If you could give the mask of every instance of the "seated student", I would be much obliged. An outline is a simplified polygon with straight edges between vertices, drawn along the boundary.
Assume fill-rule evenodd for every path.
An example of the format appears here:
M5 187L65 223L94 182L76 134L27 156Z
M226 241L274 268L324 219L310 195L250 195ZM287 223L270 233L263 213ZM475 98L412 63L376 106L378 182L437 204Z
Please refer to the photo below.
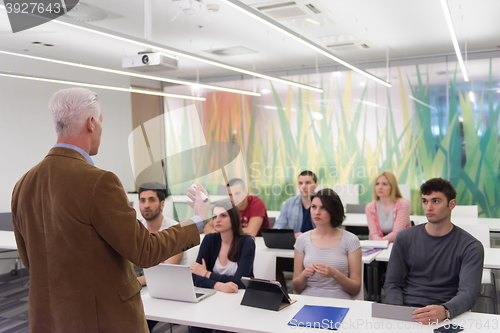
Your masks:
M179 223L177 221L163 216L162 212L164 207L166 195L167 194L165 185L158 183L146 183L141 185L138 192L140 212L144 219L142 223L151 233L161 231ZM165 263L170 264L186 264L187 259L183 257L184 253L179 253L166 260ZM140 269L138 279L142 286L146 286L146 281L142 269ZM158 322L159 321L147 320L150 333Z
M427 324L453 318L473 307L480 292L483 266L484 250L482 244L468 233L451 222L451 212L456 205L456 192L449 181L439 178L433 178L421 185L422 199L422 205L429 223L417 225L399 232L394 243L388 265L385 286L385 303L420 307L412 313L414 320L421 323Z
M202 241L196 262L192 264L191 269L193 276L194 282L197 287L210 288L229 293L237 292L238 288L244 288L243 284L240 280L242 276L249 277L253 277L253 264L255 253L255 243L252 237L243 233L237 208L233 206L229 201L216 202L213 211L213 218L215 233L207 234Z
M339 228L345 218L343 205L338 195L331 189L321 189L312 198L311 215L316 228L304 233L298 237L295 245L293 286L296 293L306 295L350 299L360 292L361 282L362 257L360 243L356 235Z
M301 234L314 228L315 226L311 219L310 209L311 203L311 197L315 192L318 185L316 175L311 171L307 170L301 172L298 177L298 185L300 194L286 200L283 205L280 214L273 227L275 229L294 229L296 239Z
M318 185L316 176L312 171L306 170L300 173L298 177L298 186L300 194L291 198L287 199L284 203L279 216L276 221L273 227L275 229L293 229L295 234L295 238L299 237L302 233L315 228L315 226L311 219L310 207L311 205L311 195L313 195ZM280 282L283 286L286 286L286 282L283 271L293 271L293 258L288 258L276 257L276 280Z
M229 181L227 185L227 189L231 203L238 208L240 215L242 228L243 232L253 237L258 236L262 236L260 229L263 228L269 228L269 222L265 205L263 201L256 196L248 195L245 184L240 178L234 178ZM209 221L204 228L204 233L206 234L215 232L213 225L213 221Z
M368 204L365 209L368 225L370 237L371 240L386 240L393 242L398 232L410 226L410 204L407 200L403 198L400 191L394 174L387 172L381 172L376 179L374 189L374 194L375 200Z
M255 243L252 237L243 233L241 226L238 209L232 205L230 201L220 201L215 203L213 211L213 221L215 232L205 235L201 244L196 262L191 265L194 283L198 287L207 288L211 288L228 293L236 293L239 288L245 288L240 277L253 277L253 265L255 254ZM195 327L189 327L189 333L202 332L211 332L213 330Z

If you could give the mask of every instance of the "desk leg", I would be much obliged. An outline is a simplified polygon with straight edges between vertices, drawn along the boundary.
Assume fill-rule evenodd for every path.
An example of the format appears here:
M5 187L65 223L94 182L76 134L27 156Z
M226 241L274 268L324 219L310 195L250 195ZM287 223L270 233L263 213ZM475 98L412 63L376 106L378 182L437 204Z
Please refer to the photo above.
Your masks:
M379 279L378 268L379 267L375 266L373 268L373 283L374 295L373 300L376 302L380 302L379 283Z
M373 299L373 269L371 265L366 265L367 271L367 278L366 282L367 290L367 296L368 294L367 300L369 300L369 301Z

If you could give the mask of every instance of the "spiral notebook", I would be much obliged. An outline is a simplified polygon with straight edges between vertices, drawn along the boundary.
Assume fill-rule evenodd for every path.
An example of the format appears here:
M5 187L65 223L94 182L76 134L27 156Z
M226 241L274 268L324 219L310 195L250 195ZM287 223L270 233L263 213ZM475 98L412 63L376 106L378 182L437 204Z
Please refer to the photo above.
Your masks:
M304 305L299 311L288 323L289 326L296 326L322 329L337 330L341 325L341 324L349 310L349 308L334 307L328 306L324 306Z

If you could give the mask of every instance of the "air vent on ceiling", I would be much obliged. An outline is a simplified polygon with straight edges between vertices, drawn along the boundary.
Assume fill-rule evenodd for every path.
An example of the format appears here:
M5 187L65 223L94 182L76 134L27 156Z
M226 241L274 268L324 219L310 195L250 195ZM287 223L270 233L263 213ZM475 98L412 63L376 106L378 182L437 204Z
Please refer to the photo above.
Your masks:
M116 18L120 18L121 16L112 12L84 3L80 2L71 10L64 15L69 18L82 22L89 22L98 21L106 19Z
M206 52L219 56L231 56L249 54L254 53L258 53L258 52L247 48L242 46L236 46L232 47L222 48L218 49L208 50L203 51Z
M260 6L257 7L257 9L262 11L267 10L271 10L273 9L296 5L296 3L295 1L291 1L289 2L284 2L275 4Z
M252 5L256 9L276 20L281 20L324 13L328 11L316 0L300 0L290 1L283 0L279 1L275 1L264 3Z
M306 4L306 7L310 9L313 13L318 14L322 12L318 9L312 4Z
M452 71L449 71L443 70L441 71L437 71L435 72L437 76L438 75L452 75L456 72Z
M354 41L341 43L327 44L327 48L328 48L335 52L348 51L360 50L360 49L364 50L365 49L371 49L375 47L370 43L365 40L362 41Z

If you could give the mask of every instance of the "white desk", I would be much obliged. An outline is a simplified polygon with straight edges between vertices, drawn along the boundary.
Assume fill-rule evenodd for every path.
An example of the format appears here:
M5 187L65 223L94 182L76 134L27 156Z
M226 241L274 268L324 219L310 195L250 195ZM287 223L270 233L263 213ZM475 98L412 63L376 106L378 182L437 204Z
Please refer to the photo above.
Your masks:
M484 224L488 225L490 232L500 232L500 218L478 218L480 224Z
M345 213L346 219L343 221L342 226L368 227L366 215L365 214L351 213Z
M17 245L15 239L14 232L12 231L0 231L0 249L13 250L17 250Z
M302 331L319 333L326 332L315 328L307 328L286 325L304 305L316 305L345 307L350 308L338 332L375 332L379 333L392 332L418 333L425 332L431 332L435 326L423 326L416 323L376 318L371 318L371 302L336 299L296 295L289 295L298 302L278 312L239 305L245 291L241 290L235 294L227 294L220 292L197 303L189 303L157 299L151 298L146 292L142 296L146 318L156 320L179 324L245 333L281 333ZM466 324L466 332L497 332L500 324L500 316L467 312L457 317L454 322ZM485 328L488 319L489 329ZM478 326L482 327L479 331Z
M495 269L500 269L500 248L488 248L483 250L485 250L484 264L484 268Z
M381 261L388 262L390 257L390 254L392 249L393 243L390 243L387 249L385 249L379 252L376 258L377 261Z

